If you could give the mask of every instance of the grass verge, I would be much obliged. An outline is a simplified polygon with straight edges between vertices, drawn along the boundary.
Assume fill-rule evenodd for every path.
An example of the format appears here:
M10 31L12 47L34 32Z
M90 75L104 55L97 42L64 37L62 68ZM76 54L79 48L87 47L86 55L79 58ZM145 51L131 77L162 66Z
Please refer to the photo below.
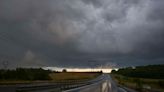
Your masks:
M164 80L160 79L150 79L140 78L136 78L128 77L116 74L111 74L112 78L120 85L122 85L136 90L140 92L164 92Z

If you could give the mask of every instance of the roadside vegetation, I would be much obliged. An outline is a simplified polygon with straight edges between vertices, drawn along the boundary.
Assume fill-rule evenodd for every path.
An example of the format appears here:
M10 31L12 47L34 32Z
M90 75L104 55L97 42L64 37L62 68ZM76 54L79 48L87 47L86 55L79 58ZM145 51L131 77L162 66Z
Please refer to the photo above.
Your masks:
M5 69L0 69L0 85L7 85L21 83L33 83L34 81L34 83L38 82L36 83L45 82L57 82L74 81L82 81L92 79L96 77L102 73L100 72L67 72L66 69L61 72L46 70L45 70L41 68L18 68L13 70L9 69L3 70Z
M14 70L8 70L10 69L6 70L2 69L0 71L0 84L6 84L10 83L8 84L15 83L28 83L32 81L40 81L51 80L50 76L48 75L53 71L47 70L45 70L41 68L18 68Z
M125 86L136 90L140 92L164 92L164 65L148 65L150 66L145 66L131 67L119 69L118 71L113 70L111 74L114 80L121 86Z

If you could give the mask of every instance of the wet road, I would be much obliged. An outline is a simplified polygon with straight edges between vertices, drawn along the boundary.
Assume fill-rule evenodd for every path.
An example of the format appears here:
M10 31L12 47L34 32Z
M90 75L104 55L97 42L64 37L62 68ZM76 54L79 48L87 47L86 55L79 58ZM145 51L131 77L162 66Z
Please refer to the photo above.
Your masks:
M46 83L38 84L22 85L4 86L6 85L2 86L0 86L0 92L16 92L16 90L21 89L26 90L28 92L128 92L122 88L117 87L116 83L112 80L109 74L102 74L102 75L92 80L86 82L80 83L69 84L55 83ZM68 87L69 90L62 91L62 90L60 89L64 87Z
M104 74L100 77L102 78L100 81L93 83L90 85L85 86L81 87L68 90L64 91L65 92L128 92L122 88L117 87L116 83L112 80L109 74Z

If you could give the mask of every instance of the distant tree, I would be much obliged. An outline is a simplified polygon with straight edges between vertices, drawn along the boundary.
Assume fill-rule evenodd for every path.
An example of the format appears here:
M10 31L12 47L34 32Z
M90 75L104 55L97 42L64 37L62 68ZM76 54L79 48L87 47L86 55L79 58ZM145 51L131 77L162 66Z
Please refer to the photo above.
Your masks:
M116 70L112 70L111 73L116 73Z
M49 75L52 71L41 69L43 68L18 68L15 70L8 70L10 69L6 70L2 69L0 71L0 80L3 80L1 79L6 80L50 80L51 79Z
M63 69L62 72L67 72L67 70L65 69Z
M148 65L146 66L138 66L134 68L133 67L121 68L117 71L113 70L112 71L113 74L118 74L130 77L145 78L160 79L164 79L164 71L161 70L164 70L164 65Z

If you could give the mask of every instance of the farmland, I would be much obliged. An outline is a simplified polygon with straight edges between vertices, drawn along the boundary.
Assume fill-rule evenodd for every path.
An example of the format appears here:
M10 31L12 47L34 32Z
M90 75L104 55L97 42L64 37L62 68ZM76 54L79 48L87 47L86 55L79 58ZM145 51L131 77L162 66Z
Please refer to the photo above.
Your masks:
M92 72L94 73L88 72L60 72L58 73L52 73L50 74L50 78L54 81L58 81L73 80L87 80L92 79L96 77L102 73L96 72Z

